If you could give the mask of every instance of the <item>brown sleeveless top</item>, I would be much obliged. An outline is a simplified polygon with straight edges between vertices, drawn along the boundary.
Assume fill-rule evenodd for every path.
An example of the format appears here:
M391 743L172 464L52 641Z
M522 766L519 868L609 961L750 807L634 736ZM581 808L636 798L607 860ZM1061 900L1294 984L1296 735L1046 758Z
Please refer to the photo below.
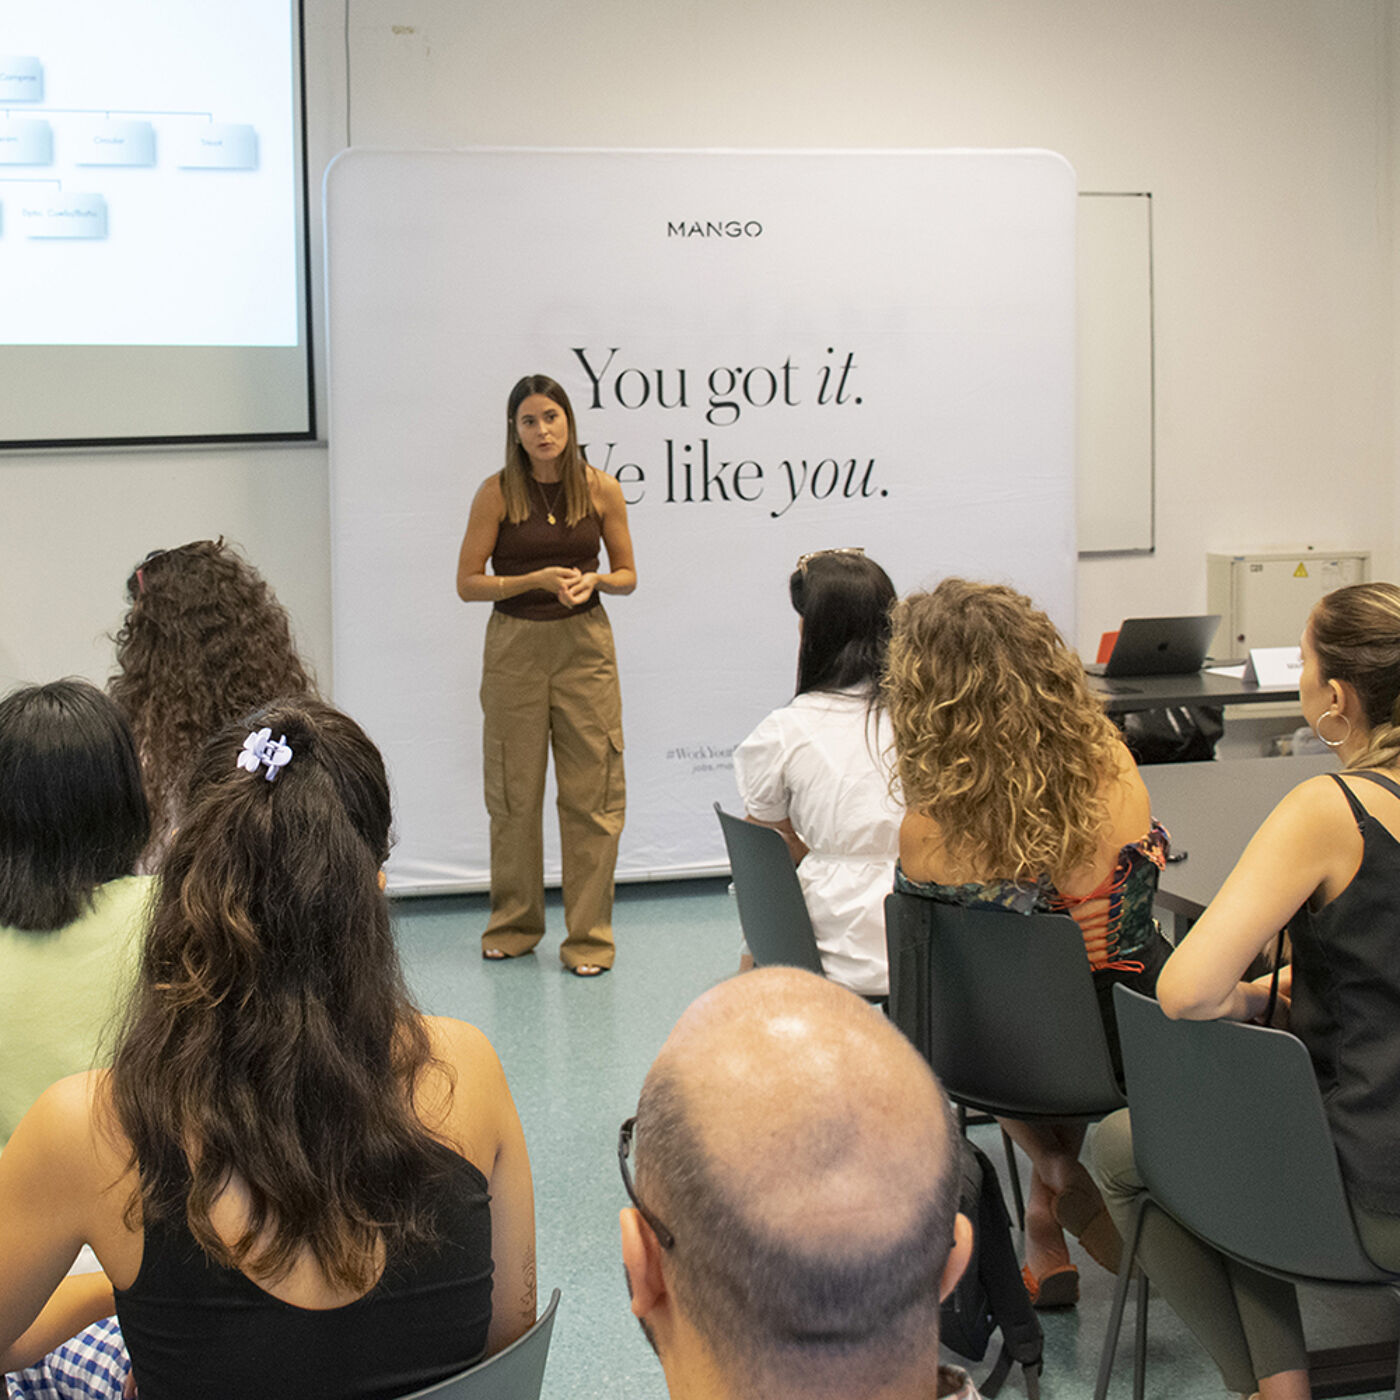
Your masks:
M601 519L593 512L573 526L565 525L562 483L544 485L530 482L531 512L526 520L517 524L502 520L491 560L495 574L516 577L544 567L573 567L585 572L598 570L601 539ZM539 588L494 603L494 611L526 620L555 620L587 613L600 605L602 599L596 590L586 603L570 608L559 602L555 595ZM554 507L555 525L548 522L545 501Z

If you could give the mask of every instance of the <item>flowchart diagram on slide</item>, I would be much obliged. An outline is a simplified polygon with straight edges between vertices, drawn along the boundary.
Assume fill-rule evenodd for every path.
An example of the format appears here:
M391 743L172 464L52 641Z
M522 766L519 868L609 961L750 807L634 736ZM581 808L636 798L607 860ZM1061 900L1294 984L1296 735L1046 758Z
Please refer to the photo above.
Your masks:
M159 166L158 156L170 147L169 161L177 170L255 171L258 167L258 137L251 124L217 120L213 112L114 110L108 107L66 108L45 106L45 67L40 55L0 55L0 179L8 187L0 196L0 238L14 231L27 238L100 239L108 236L109 205L106 191L83 185L81 171L105 167L149 169ZM123 198L140 199L139 188L123 190Z
M0 46L0 345L284 346L297 344L302 251L298 36L294 0L240 0L236 5L200 0L8 0Z

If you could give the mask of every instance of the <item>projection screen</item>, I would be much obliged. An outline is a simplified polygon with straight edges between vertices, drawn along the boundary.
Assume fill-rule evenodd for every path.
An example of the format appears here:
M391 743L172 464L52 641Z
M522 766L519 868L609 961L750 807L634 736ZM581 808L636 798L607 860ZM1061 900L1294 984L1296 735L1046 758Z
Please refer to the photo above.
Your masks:
M0 55L0 307L0 447L306 437L314 434L310 365L300 3L295 0L242 0L234 6L206 0L18 0L8 5Z

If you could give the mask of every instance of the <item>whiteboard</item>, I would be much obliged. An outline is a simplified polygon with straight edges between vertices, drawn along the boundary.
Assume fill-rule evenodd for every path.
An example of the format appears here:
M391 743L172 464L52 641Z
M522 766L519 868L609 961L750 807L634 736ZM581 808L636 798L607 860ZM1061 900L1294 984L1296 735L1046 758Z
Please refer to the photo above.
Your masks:
M1082 192L1078 200L1077 297L1078 536L1080 553L1149 552L1155 547L1155 413L1153 319L1152 195Z
M472 493L504 459L506 394L523 373L551 373L570 392L589 459L623 483L638 564L636 594L604 601L618 642L629 802L617 876L634 879L726 869L713 803L736 804L731 752L761 718L792 697L798 636L786 578L803 552L862 545L905 593L952 573L1010 582L1035 596L1064 629L1074 623L1074 171L1046 151L883 152L350 151L333 162L326 181L335 696L383 748L394 784L397 842L387 873L397 893L481 887L488 877L487 826L481 792L480 658L488 606L455 598L455 561ZM546 801L546 874L557 876L557 833Z

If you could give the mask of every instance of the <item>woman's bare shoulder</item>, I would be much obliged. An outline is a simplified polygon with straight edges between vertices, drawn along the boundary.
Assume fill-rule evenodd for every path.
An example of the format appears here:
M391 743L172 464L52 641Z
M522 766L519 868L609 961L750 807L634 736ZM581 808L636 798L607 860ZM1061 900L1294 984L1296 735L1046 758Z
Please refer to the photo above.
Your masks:
M479 1063L500 1064L490 1040L478 1027L459 1019L442 1016L425 1016L423 1020L436 1057L452 1065L468 1066Z
M494 472L482 481L474 496L473 505L484 508L497 507L504 514L505 500L500 472Z
M603 503L623 504L622 488L617 479L610 474L589 464L585 464L586 475L591 493Z
M899 861L905 875L914 881L943 883L938 879L942 873L938 861L943 848L943 836L940 825L931 817L923 813L911 810L902 817L899 834Z
M34 1163L46 1163L72 1187L78 1187L81 1181L107 1186L128 1168L130 1149L112 1110L108 1070L93 1070L65 1077L47 1088L24 1115L6 1147L6 1155Z
M1102 791L1103 800L1107 803L1110 829L1105 841L1105 847L1116 851L1146 835L1152 821L1151 798L1141 772L1126 745L1120 742L1114 748L1114 769Z
M451 1017L424 1017L435 1061L433 1069L422 1077L416 1093L417 1112L425 1125L489 1174L488 1164L493 1161L510 1095L501 1063L488 1038L475 1026Z

